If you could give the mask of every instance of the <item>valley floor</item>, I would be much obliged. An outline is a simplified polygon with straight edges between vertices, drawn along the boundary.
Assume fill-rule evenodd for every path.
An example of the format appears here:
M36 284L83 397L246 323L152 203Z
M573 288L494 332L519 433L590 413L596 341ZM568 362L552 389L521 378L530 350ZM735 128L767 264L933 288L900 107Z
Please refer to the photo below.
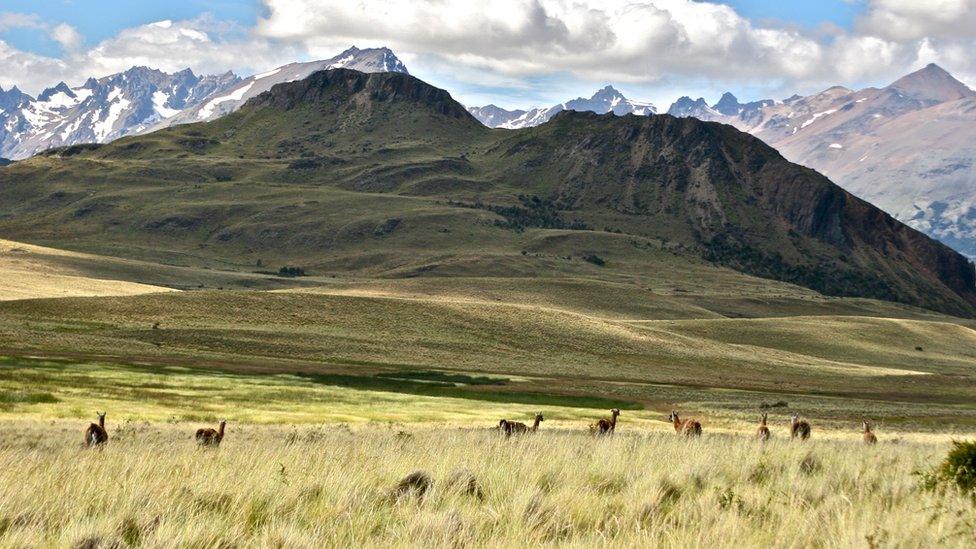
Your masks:
M318 278L286 279L265 274L170 266L10 244L0 256L0 388L0 546L405 546L528 545L716 547L973 546L976 512L967 496L923 490L921 475L939 463L953 439L971 439L976 431L976 330L972 321L875 300L830 298L787 284L766 281L680 259L649 275L623 270L591 277L588 271L544 277ZM109 445L100 450L83 449L82 432L97 410L108 412ZM506 441L494 428L500 418L529 422L538 411L546 418L539 433ZM671 409L702 420L706 434L699 440L679 439L665 419ZM435 480L426 497L390 495L398 480L421 469ZM196 448L192 432L227 419L228 436L217 451ZM617 435L595 440L587 426L613 408L622 409ZM795 411L813 424L813 440L801 444L787 441L787 418ZM774 440L762 446L752 437L760 411L768 412ZM861 445L860 422L873 421L881 443L872 448ZM64 276L51 284L30 284L33 274ZM102 281L92 292L79 279ZM34 293L18 293L15 277Z

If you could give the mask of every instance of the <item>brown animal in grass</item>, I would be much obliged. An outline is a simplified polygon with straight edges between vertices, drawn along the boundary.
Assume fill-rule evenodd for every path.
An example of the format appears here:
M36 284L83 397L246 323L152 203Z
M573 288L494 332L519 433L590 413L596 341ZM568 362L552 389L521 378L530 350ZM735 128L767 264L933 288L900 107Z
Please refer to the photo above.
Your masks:
M668 417L668 419L673 425L677 434L688 436L700 436L702 433L702 427L700 422L695 419L680 420L678 412L672 411Z
M799 438L802 440L806 440L810 437L811 429L809 422L799 420L799 415L795 413L791 415L790 424L790 431L791 439Z
M224 437L226 421L221 421L217 430L210 428L203 428L196 430L195 439L197 443L203 446L218 446Z
M503 431L507 437L516 434L523 434L529 432L536 432L541 422L544 421L543 414L540 412L536 414L534 423L531 428L524 423L520 422L510 421L504 419L499 421L499 429Z
M867 421L862 421L863 429L863 440L865 444L872 445L877 443L877 437L872 431L871 424Z
M617 419L620 414L620 410L616 408L611 410L611 418L602 418L590 425L590 432L596 435L609 435L614 433L617 422Z
M760 423L757 429L757 439L762 442L765 442L769 440L771 436L771 433L767 425L767 413L762 413Z
M91 423L85 431L85 446L92 447L101 446L107 442L109 437L105 428L105 412L96 412L98 417L98 424Z

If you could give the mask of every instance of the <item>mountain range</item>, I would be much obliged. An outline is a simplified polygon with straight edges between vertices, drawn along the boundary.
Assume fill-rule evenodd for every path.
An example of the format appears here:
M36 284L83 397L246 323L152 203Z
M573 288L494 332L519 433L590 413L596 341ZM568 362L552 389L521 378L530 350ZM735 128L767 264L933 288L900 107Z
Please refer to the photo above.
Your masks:
M803 286L824 294L892 300L965 316L976 315L976 272L967 258L899 222L810 169L793 164L765 143L728 125L670 116L619 116L564 110L537 127L506 131L486 128L446 92L402 72L316 71L303 80L279 84L247 101L239 110L209 122L171 126L147 135L126 137L107 144L58 148L4 168L0 197L0 233L7 238L129 258L228 269L251 269L265 265L299 265L308 274L337 273L383 277L446 276L534 276L539 272L624 279L661 268L724 278L736 272Z
M900 220L952 246L970 257L976 257L976 92L957 80L941 67L931 64L884 87L856 90L836 86L806 97L794 96L782 101L753 102L738 111L709 106L700 99L689 109L671 108L670 114L726 123L757 136L776 148L792 161L811 167L835 180L846 189L880 207ZM688 105L691 99L683 98L675 104Z
M791 160L824 173L855 194L879 206L892 215L974 258L976 253L976 93L936 65L930 65L885 87L852 90L839 85L806 97L795 95L782 101L764 100L742 103L729 92L711 106L702 98L681 97L667 109L670 115L726 123L753 134L772 145ZM143 134L176 124L211 120L232 112L249 100L279 83L299 80L318 70L344 67L366 72L408 72L402 62L388 48L362 49L352 47L333 58L305 63L294 63L243 79L229 72L218 76L196 76L190 69L171 74L143 67L88 81L74 89L61 82L33 98L16 88L0 91L0 158L23 159L49 148L82 143L104 143L126 135ZM495 128L517 129L541 125L563 110L644 115L658 112L652 104L629 99L610 85L588 98L579 98L546 108L508 110L492 105L467 109L484 125Z
M45 90L34 98L15 88L0 93L0 156L19 160L51 147L90 142L105 142L136 132L201 101L207 97L237 83L240 79L230 72L217 76L199 77L189 70L171 74L144 67L135 67L124 72L97 79L91 78L82 85L72 89L63 82Z
M0 89L0 157L19 160L50 148L81 143L105 143L123 136L149 132L168 125L209 120L233 111L249 99L278 83L301 79L315 71L327 68L346 67L366 72L407 70L389 49L360 49L353 47L330 59L306 63L295 63L243 79L231 72L213 76L198 76L188 69L172 74L144 67L134 67L124 72L97 79L91 78L82 85L73 88L62 82L43 91L35 98L14 87L9 90Z
M581 97L547 108L535 108L528 110L507 110L492 104L482 107L469 107L469 112L486 126L494 128L516 129L536 126L548 122L554 115L565 110L594 112L600 114L611 112L619 116L628 114L643 115L656 114L657 110L652 104L633 101L624 97L622 93L608 85L587 99Z
M681 97L672 104L666 114L729 124L763 139L793 161L820 171L854 194L877 205L900 220L948 244L971 258L976 258L976 93L933 63L885 87L854 90L838 85L807 97L796 95L783 100L767 99L743 103L727 92L712 106L703 98ZM507 111L491 105L469 109L485 126L507 128L531 127L545 122L555 113L565 109L603 113L611 110L609 101L596 101L612 90L616 114L653 114L656 110L630 107L647 104L631 101L609 86L595 95L592 101L576 100L545 109Z

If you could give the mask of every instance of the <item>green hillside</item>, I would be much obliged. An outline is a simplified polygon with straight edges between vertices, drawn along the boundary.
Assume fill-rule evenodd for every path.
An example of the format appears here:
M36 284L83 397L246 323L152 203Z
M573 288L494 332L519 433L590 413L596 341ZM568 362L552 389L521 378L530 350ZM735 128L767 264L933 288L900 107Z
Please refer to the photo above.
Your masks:
M764 144L727 126L665 116L618 117L566 112L540 127L515 132L484 129L444 92L409 76L336 70L273 88L236 113L211 123L182 126L101 146L80 146L56 151L4 168L0 182L0 235L15 240L172 265L249 272L296 266L316 277L566 276L630 282L679 265L709 273L726 272L716 266L801 285L825 294L893 300L970 317L976 303L973 268L966 259L851 196L812 171L790 164Z

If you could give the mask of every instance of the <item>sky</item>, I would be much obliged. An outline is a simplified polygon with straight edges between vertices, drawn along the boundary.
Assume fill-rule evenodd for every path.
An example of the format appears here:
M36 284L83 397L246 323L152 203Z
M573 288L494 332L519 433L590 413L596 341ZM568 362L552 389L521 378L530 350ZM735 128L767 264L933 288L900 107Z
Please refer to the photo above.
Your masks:
M973 87L976 81L976 0L495 0L487 3L468 0L113 0L0 0L0 87L16 86L32 95L63 80L72 86L140 64L171 72L188 67L201 75L232 70L244 76L296 61L329 58L350 46L392 48L413 74L448 91L467 106L493 103L507 108L545 106L592 93L609 83L632 99L650 101L664 111L679 95L702 96L711 103L728 90L744 101L812 93L836 84L854 88L884 84L934 61Z

